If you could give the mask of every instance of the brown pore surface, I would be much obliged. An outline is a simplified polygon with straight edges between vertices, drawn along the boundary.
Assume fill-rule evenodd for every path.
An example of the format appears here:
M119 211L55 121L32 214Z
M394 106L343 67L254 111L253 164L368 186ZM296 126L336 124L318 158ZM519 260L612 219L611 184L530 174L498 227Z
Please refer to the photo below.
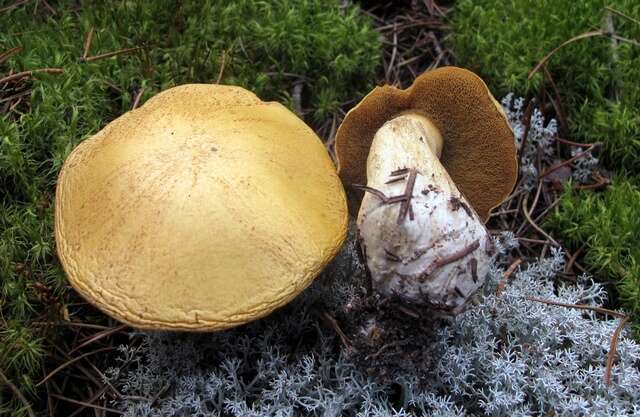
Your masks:
M352 184L366 184L366 164L370 146L377 130L386 122L402 113L412 112L425 115L437 126L444 140L441 162L459 188L483 220L487 219L491 209L500 204L511 192L517 179L517 154L512 132L507 120L497 107L495 101L484 82L475 74L465 69L454 67L443 67L421 74L408 89L403 90L387 85L375 88L355 107L348 112L336 135L336 151L340 176L348 192L350 213L356 217L364 192L353 188Z

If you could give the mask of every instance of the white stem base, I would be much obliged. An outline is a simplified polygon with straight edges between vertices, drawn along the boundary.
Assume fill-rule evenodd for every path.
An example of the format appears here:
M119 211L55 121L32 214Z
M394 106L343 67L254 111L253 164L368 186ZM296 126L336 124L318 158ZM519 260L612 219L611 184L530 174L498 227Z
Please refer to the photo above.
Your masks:
M408 115L393 119L379 129L372 143L367 165L368 191L363 200L358 217L358 229L375 290L385 295L398 297L407 302L428 306L449 314L457 314L465 308L470 298L482 287L489 269L491 238L479 217L461 194L440 162L435 152L439 153L437 131L425 118Z

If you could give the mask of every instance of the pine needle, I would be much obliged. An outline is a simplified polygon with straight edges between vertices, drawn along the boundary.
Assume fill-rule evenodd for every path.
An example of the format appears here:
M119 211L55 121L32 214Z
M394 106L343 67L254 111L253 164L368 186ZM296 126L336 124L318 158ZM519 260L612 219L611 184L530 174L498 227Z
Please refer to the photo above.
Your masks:
M32 409L30 404L18 388L6 377L4 373L0 369L0 381L10 389L14 394L24 405L26 410L30 417L36 417L36 416Z

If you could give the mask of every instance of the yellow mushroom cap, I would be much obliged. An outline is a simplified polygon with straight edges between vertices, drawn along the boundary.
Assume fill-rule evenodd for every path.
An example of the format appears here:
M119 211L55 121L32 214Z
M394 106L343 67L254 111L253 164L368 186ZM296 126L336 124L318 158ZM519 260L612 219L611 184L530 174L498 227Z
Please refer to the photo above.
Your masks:
M143 106L116 119L97 134L81 143L68 157L59 175L56 198L55 229L58 255L73 287L86 299L114 318L139 328L186 330L222 330L262 317L291 300L309 284L338 251L346 235L348 214L345 195L338 175L321 141L307 125L279 103L261 102L255 95L239 87L195 84L172 88L153 97Z
M408 89L403 90L387 85L375 88L355 107L349 111L337 132L335 144L340 176L348 190L350 213L357 215L363 191L352 189L351 184L367 184L366 165L370 147L376 132L384 123L401 114L414 112L426 116L438 128L444 143L440 160L459 189L471 203L481 219L486 220L491 209L501 203L511 192L517 179L518 172L514 137L503 110L493 97L484 82L475 74L465 69L454 67L443 67L421 74Z

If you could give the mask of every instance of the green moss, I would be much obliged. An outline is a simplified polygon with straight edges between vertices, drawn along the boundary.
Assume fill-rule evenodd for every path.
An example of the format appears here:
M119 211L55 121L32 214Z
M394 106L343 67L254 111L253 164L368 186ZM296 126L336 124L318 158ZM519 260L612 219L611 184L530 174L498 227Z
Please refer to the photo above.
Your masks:
M573 250L584 244L586 251L584 261L589 269L597 272L602 278L616 281L619 294L619 298L626 310L640 319L640 248L638 244L640 236L640 187L632 182L618 177L602 194L588 191L572 191L570 184L566 189L558 208L553 215L548 218L546 226L554 230Z
M43 360L53 338L32 325L33 321L59 318L68 311L72 319L87 320L86 311L69 304L71 293L55 256L52 219L54 190L57 174L66 157L75 146L131 107L135 93L144 86L143 101L164 88L187 82L214 82L221 76L221 83L242 85L252 90L265 100L279 100L290 105L294 82L303 81L301 108L308 109L308 122L322 123L348 101L357 99L372 86L381 53L381 42L370 22L354 7L337 0L207 1L136 1L100 2L79 6L77 1L61 1L56 4L57 15L52 15L43 7L21 6L9 12L0 13L0 53L20 45L24 50L0 65L0 74L49 67L63 67L64 74L41 74L22 84L33 91L15 109L0 116L0 369L25 392L33 391L33 379L41 377ZM96 29L89 56L142 45L141 51L81 64L84 38L92 26ZM0 407L3 400L4 388L0 386ZM9 96L2 91L0 100Z
M637 19L640 15L640 3L635 0L599 0L583 1L561 0L458 0L452 17L453 33L450 40L459 65L470 67L484 77L497 95L502 95L510 91L526 94L537 94L546 82L542 70L528 80L528 74L543 57L565 41L579 34L604 28L605 6L610 6ZM587 141L604 141L606 160L611 167L622 167L634 174L640 174L640 88L640 46L621 41L614 50L609 37L593 37L580 40L560 49L548 62L548 68L559 89L564 107L568 110L570 127L574 137ZM615 33L626 38L640 40L640 24L616 15L612 15Z

